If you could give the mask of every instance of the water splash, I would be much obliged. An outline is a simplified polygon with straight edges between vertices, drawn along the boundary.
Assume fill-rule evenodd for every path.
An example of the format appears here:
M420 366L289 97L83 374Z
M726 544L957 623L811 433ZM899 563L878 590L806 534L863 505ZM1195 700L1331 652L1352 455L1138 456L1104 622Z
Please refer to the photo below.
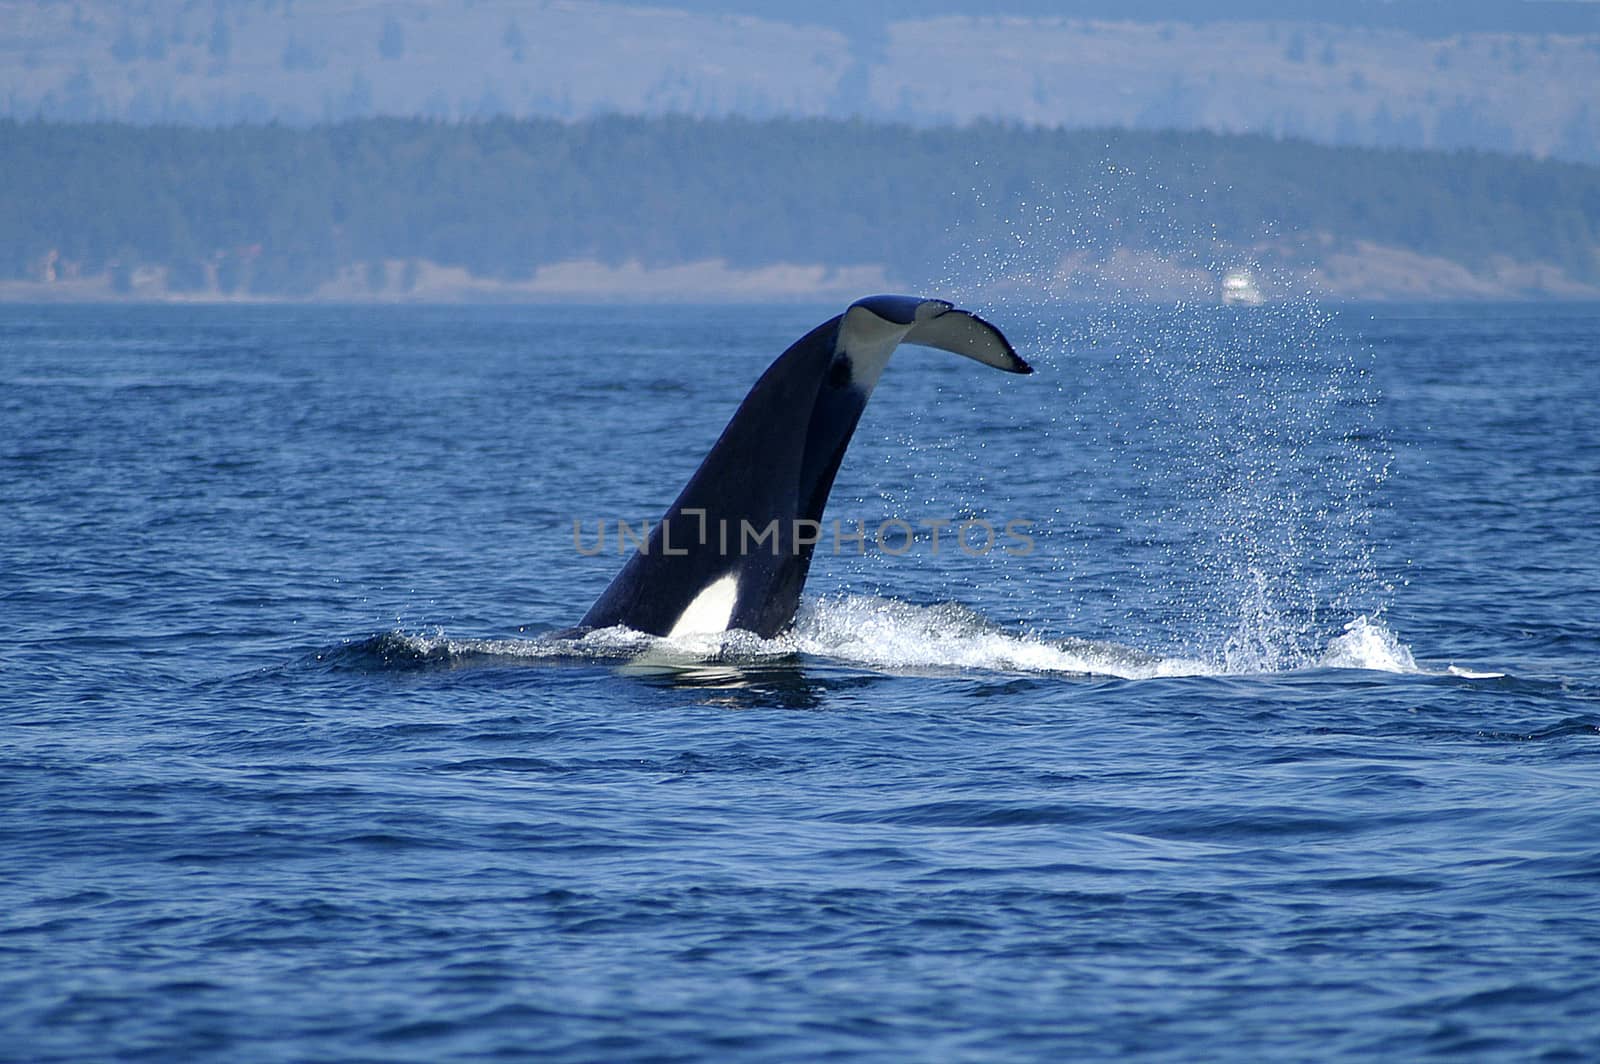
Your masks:
M1056 391L1052 416L1030 435L1039 460L1060 464L1059 504L1046 534L1059 555L1051 587L1027 581L1027 595L1064 602L1068 624L1244 671L1280 669L1315 660L1348 617L1381 615L1393 586L1376 568L1372 526L1391 456L1376 420L1377 392L1368 368L1373 353L1343 339L1294 269L1292 250L1266 225L1244 242L1173 221L1160 185L1126 168L1107 166L1102 188L1006 196L953 256L939 285L1001 321L1028 323L1018 333ZM1268 298L1262 307L1222 307L1217 286L1229 267L1250 266ZM1129 201L1129 186L1145 189L1144 199Z
M1345 625L1343 634L1331 640L1319 663L1322 667L1364 669L1398 673L1417 673L1421 671L1410 649L1380 622L1363 615Z
M954 602L923 606L875 596L852 595L812 602L800 614L793 634L785 637L799 653L841 662L898 671L926 669L976 669L994 671L1079 674L1135 678L1203 674L1210 671L1205 662L1180 658L1166 658L1128 646L1082 639L1058 640L1008 632L972 609Z

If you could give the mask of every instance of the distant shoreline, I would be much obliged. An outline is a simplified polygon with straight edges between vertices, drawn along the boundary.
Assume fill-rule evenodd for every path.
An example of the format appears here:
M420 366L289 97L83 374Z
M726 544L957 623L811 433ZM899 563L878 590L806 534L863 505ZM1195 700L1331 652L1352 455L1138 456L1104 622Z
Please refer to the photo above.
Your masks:
M364 268L350 266L311 292L297 294L169 289L163 269L146 269L117 285L110 273L64 280L0 280L0 304L330 305L414 305L594 303L615 305L805 303L855 298L865 292L933 289L939 285L898 279L883 265L834 266L786 263L739 269L717 259L648 268L634 261L615 266L587 259L541 266L530 279L517 281L480 277L463 268L420 259L386 263L386 276L409 275L409 287L369 285ZM1498 259L1475 272L1449 260L1369 243L1327 256L1317 264L1263 275L1263 295L1268 303L1308 297L1350 303L1600 302L1600 286L1575 282L1554 265ZM961 279L955 286L963 291L1086 302L1120 299L1155 302L1221 302L1215 272L1135 251L1122 251L1096 262L1070 256L1043 283L1036 275Z
M987 125L936 132L841 123L612 119L579 124L362 122L304 130L270 127L208 130L0 123L0 167L11 208L0 212L0 300L38 302L470 302L757 303L847 300L869 291L912 290L1070 300L1219 301L1229 272L1249 271L1262 299L1397 301L1600 299L1600 229L1590 206L1600 191L1600 168L1469 154L1337 149L1257 137L1126 131L1055 133Z

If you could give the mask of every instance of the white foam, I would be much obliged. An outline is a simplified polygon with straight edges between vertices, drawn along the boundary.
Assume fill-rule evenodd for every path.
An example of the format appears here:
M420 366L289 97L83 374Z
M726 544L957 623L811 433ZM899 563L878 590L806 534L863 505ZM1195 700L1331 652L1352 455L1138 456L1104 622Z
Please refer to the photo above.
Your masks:
M1318 664L1323 667L1357 669L1395 673L1419 673L1423 671L1417 664L1411 650L1379 621L1362 615L1345 625L1343 634L1330 641Z
M1447 670L1448 675L1470 679L1495 679L1504 678L1507 674L1502 672L1473 670L1451 664Z
M1014 672L1089 674L1131 678L1203 674L1214 671L1203 662L1184 658L1162 658L1127 646L1083 640L1056 641L1007 632L975 611L955 603L919 606L897 600L868 596L847 596L810 603L800 614L790 639L799 653L890 670L969 669Z
M1055 640L1006 630L970 608L952 602L925 606L877 596L849 595L806 602L790 632L770 640L742 631L691 634L660 639L622 627L594 630L577 637L545 637L525 639L452 639L442 633L396 636L415 653L455 660L479 657L538 659L581 658L600 660L628 659L630 667L670 669L709 665L752 665L802 656L885 671L917 673L976 670L1009 673L1081 675L1136 679L1184 676L1257 675L1321 668L1355 669L1392 673L1422 673L1410 649L1378 619L1363 615L1345 625L1318 657L1244 651L1237 638L1213 656L1158 654L1120 643L1079 639ZM1494 678L1503 674L1471 671L1451 665L1448 674L1472 678Z

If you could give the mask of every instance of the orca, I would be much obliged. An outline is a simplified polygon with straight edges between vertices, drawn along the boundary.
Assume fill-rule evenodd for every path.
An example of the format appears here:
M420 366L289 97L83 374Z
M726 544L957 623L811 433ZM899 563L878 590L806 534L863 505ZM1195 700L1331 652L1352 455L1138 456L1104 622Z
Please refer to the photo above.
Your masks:
M903 342L946 350L1014 374L1033 372L996 326L943 300L880 294L860 299L795 342L761 376L677 499L583 617L580 630L622 626L651 635L674 637L743 629L769 639L792 625L809 569L829 492L861 415L893 351Z

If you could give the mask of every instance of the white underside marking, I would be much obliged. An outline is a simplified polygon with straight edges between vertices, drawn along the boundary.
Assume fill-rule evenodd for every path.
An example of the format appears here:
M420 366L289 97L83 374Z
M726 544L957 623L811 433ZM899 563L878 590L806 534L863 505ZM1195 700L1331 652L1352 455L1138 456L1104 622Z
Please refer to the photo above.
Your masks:
M851 359L852 385L870 395L893 353L912 326L887 321L865 307L851 306L844 315L837 346Z
M905 342L940 349L970 358L999 369L1016 372L1017 360L1010 352L1003 337L992 325L963 311L954 310L921 320L919 307L919 321L914 324L905 338Z
M736 575L730 574L716 580L698 593L668 633L668 639L691 635L718 633L727 630L736 603L738 586Z

